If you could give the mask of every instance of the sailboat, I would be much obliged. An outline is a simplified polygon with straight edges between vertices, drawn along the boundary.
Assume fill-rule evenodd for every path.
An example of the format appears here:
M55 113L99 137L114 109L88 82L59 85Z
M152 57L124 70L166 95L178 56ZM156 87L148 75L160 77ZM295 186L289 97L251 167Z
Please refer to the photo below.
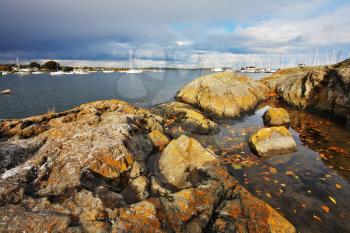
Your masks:
M33 75L39 74L43 74L42 70L41 72L39 68L34 68L32 69L31 70L31 74L35 74Z
M65 73L67 74L72 74L83 75L90 74L88 71L84 70L84 69L80 64L77 69L76 67L75 69L76 65L73 70L74 71L68 72Z
M132 73L130 74L135 73L141 73L144 71L142 70L134 69L133 67L132 58L131 49L129 50L130 60L130 69L125 72L126 73Z
M75 71L74 69L72 73L74 74L85 75L90 73L86 71L85 71L82 69L76 69Z
M52 76L60 75L64 75L67 74L63 71L57 71L53 72L50 72L51 77Z
M114 70L104 70L101 72L106 73L114 73Z
M21 75L29 75L30 73L28 69L21 69L20 66L19 60L20 59L16 58L17 62L17 70L16 74Z

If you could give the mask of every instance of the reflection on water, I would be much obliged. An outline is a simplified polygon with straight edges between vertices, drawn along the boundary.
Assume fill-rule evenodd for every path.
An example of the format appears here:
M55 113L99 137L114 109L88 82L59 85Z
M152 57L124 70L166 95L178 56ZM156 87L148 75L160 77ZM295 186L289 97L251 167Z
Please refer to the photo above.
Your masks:
M244 186L254 194L270 204L288 218L297 228L301 232L350 232L350 217L349 213L350 205L349 199L350 195L350 159L349 155L350 149L350 133L329 120L293 109L286 108L290 114L292 122L290 130L297 144L297 151L291 154L273 156L267 159L261 160L251 152L247 143L250 135L258 129L263 127L262 115L271 106L278 105L272 101L262 104L254 114L245 116L238 120L220 120L221 134L211 136L199 135L192 135L205 146L219 155L222 163L226 164L231 174L235 176L240 182Z

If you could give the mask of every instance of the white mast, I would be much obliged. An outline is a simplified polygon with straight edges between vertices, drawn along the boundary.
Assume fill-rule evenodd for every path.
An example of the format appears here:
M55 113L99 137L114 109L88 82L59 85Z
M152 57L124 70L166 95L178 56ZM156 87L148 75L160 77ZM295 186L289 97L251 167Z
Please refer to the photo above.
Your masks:
M336 63L340 62L342 51L343 50L340 50L337 55L336 59Z
M313 64L315 66L319 65L318 64L318 49L317 47L315 56Z
M20 69L19 58L17 57L16 59L17 63L18 71L20 71Z
M133 68L132 60L132 56L131 49L129 49L130 63L130 70L134 69Z

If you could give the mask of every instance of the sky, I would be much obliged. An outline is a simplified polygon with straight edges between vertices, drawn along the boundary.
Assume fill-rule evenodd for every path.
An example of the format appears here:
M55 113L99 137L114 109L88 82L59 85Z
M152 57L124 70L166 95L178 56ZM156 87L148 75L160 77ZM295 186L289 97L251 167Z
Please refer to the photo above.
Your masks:
M179 0L175 1L163 0L99 0L0 0L0 62L14 62L17 56L21 61L57 59L67 64L103 65L114 66L128 66L129 50L131 49L134 63L139 66L223 66L256 64L263 65L295 63L315 63L320 62L329 63L349 57L350 49L350 0L240 0Z

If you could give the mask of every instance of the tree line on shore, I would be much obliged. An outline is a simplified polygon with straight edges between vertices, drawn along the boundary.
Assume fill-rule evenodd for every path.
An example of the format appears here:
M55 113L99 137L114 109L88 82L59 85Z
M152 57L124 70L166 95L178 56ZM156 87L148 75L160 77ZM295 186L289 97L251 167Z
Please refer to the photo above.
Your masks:
M34 61L29 63L30 64L20 64L21 68L28 69L28 68L33 69L43 70L50 71L62 70L66 72L73 71L73 67L69 66L62 66L57 62L51 60L49 61L48 61L43 64L39 64L39 63ZM10 72L14 70L17 66L17 64L0 64L0 71L6 71Z

